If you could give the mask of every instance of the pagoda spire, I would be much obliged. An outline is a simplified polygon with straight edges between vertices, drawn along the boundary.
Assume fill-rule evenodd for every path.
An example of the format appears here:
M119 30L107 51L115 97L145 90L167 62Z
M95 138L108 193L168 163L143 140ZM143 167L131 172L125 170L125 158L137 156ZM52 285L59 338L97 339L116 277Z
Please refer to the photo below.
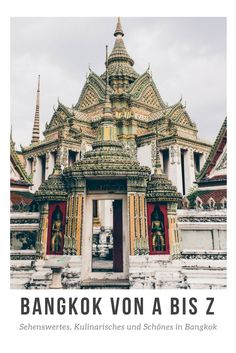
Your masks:
M127 51L123 40L124 34L121 23L120 18L118 17L114 34L115 40L113 48L109 55L107 62L107 68L109 76L109 85L113 90L115 94L121 94L128 91L129 87L139 76L133 68L134 60L130 56ZM106 71L102 74L102 78L105 82L106 76Z
M112 107L108 90L109 84L108 62L108 47L106 44L106 60L105 64L106 68L105 75L106 84L105 89L105 99L103 109L103 114L101 120L100 128L100 132L98 136L100 142L101 141L106 142L108 141L113 142L117 140L116 130L116 126L114 120L112 112Z
M114 47L113 48L108 59L108 70L111 63L118 63L122 62L127 65L131 66L135 65L133 60L129 55L126 49L123 39L124 33L121 24L119 16L118 18L116 28L114 33L115 39ZM134 76L138 75L134 73Z
M34 123L32 133L32 138L31 143L35 143L39 142L40 138L40 125L39 127L40 121L39 109L40 107L40 75L38 75L38 84L36 100L36 107L35 112Z
M117 37L119 35L121 35L123 38L124 34L121 24L120 19L120 17L118 17L117 22L116 31L115 29L114 36Z
M156 158L155 165L154 174L159 175L163 174L161 166L160 155L159 145L158 132L157 125L156 128Z
M108 45L106 45L106 63L105 61L106 69L106 79L105 96L105 102L103 110L103 121L106 120L113 120L112 113L111 104L109 95L108 90L109 82L108 65Z

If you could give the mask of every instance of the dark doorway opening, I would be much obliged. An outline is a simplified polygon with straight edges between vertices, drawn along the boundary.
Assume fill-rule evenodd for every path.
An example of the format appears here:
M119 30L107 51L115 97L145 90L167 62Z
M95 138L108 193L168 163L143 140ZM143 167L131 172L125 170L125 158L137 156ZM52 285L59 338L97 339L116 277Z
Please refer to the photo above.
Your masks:
M183 150L181 150L181 164L182 178L182 182L183 194L184 196L186 191L185 188L185 165L184 161L185 151Z
M93 233L92 248L92 272L123 272L123 235L122 200L101 200L93 200L93 224L92 229Z

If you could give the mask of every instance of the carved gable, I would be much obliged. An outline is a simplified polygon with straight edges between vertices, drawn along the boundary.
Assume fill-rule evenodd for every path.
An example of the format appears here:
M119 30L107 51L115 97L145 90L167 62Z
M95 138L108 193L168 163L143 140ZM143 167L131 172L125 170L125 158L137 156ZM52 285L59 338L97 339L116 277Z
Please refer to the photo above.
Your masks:
M192 123L187 113L183 108L182 105L179 105L178 107L173 110L170 114L170 116L171 120L183 126L192 126Z
M86 89L83 95L80 100L79 107L82 110L93 106L94 105L98 104L100 102L99 97L96 91L89 85Z
M190 122L189 121L188 117L187 116L184 112L182 112L174 118L174 122L175 121L179 124L184 126L188 126Z
M75 109L84 110L93 106L99 103L105 99L105 82L97 75L93 72L91 72L87 79L87 80L82 91L79 99L75 107ZM108 90L110 94L114 91L109 86Z
M65 122L66 118L66 116L64 112L56 111L53 116L48 126L47 125L47 129L49 129L62 126Z
M156 93L151 85L149 85L144 91L141 96L140 100L139 101L153 108L162 109L162 106L156 94Z
M219 175L226 175L227 173L227 145L225 145L223 152L220 154L218 159L217 160L215 165L211 171L209 175L209 178L212 178Z
M22 179L19 173L16 169L13 163L12 162L11 160L10 169L10 175L11 179L16 180L20 180Z
M147 72L144 74L137 80L135 82L132 86L130 92L133 98L133 100L140 102L152 108L161 109L165 108L165 105L156 87L149 74Z

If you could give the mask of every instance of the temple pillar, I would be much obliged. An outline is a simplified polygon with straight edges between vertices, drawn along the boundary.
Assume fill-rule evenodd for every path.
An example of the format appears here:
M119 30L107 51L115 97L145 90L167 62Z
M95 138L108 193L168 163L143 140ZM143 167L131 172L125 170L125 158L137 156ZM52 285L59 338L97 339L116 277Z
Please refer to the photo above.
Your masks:
M177 203L167 203L167 208L168 226L168 230L170 255L175 256L179 255L180 253L180 234L178 230L177 215Z
M169 153L170 159L169 157L168 173L168 177L176 187L178 192L182 193L183 195L182 175L181 164L181 154L180 147L177 145L173 145L169 147Z
M207 159L208 155L208 153L206 152L204 152L201 157L200 160L200 171L202 169Z
M42 182L42 166L40 158L38 156L34 156L33 161L33 182L32 180L33 185L32 190L33 192L37 191Z
M47 243L48 223L48 215L49 207L48 202L43 202L40 206L40 220L39 229L36 242L36 252L39 257L41 257L45 258L46 254L47 247Z
M158 152L160 153L160 157L161 167L162 171L164 171L164 161L163 152L162 151Z
M130 251L130 255L140 255L149 253L148 239L147 230L147 214L145 198L145 192L142 192L142 189L146 181L136 178L128 178L128 223L129 229ZM141 191L133 191L135 188Z
M51 173L52 174L54 166L55 163L53 154L51 152L47 152L46 155L46 164L45 179L48 179L48 177Z
M185 184L185 194L189 194L188 193L193 185L193 183L195 180L194 160L193 150L190 147L190 149L187 149L184 154L184 166Z
M57 151L56 161L56 165L57 164L64 167L64 168L68 166L68 148L66 146L60 145Z
M78 179L71 179L72 192L68 194L67 202L66 223L66 227L64 241L64 246L63 253L66 255L81 255L82 231L83 223L84 201L84 195L85 181Z
M27 175L30 175L28 176L32 175L33 171L33 159L31 158L26 158L26 164L25 168Z

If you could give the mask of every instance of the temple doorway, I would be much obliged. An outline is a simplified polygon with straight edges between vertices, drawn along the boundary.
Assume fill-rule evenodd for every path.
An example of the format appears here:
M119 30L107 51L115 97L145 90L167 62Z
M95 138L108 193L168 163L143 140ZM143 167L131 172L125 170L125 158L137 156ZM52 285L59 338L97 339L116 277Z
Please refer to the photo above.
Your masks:
M86 194L84 218L84 225L82 239L82 260L81 277L82 281L103 280L115 280L128 278L129 245L128 236L127 198L127 195L121 194L110 193L101 194Z
M93 202L92 246L92 272L123 272L123 253L122 238L123 234L122 229L122 200L104 200L94 199Z

